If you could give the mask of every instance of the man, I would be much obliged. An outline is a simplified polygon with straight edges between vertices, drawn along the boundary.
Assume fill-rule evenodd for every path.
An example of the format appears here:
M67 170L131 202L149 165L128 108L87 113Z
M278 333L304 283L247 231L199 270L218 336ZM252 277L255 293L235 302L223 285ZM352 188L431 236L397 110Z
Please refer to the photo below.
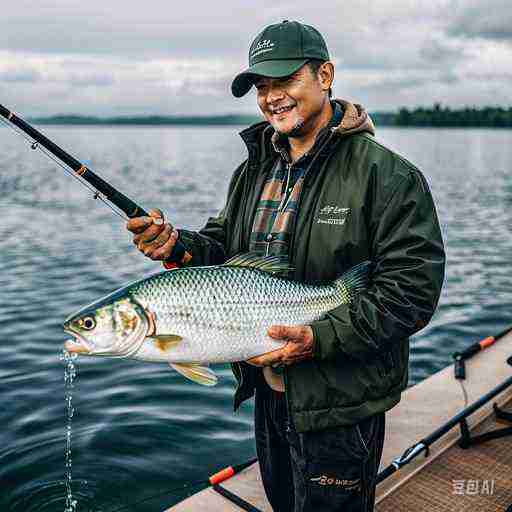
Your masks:
M239 98L255 85L258 105L266 120L240 132L248 150L248 157L234 173L224 209L199 232L174 229L157 209L148 217L129 220L127 228L135 234L134 243L147 257L173 264L172 252L177 238L185 245L190 258L178 263L192 265L219 264L235 254L248 251L288 256L296 280L311 282L331 281L359 262L369 259L374 263L371 285L349 305L340 306L308 326L273 326L268 335L287 342L284 348L232 366L238 382L235 398L235 409L255 392L255 426L256 446L265 490L274 511L368 511L373 509L376 477L383 447L385 411L397 404L408 379L409 337L427 324L436 308L444 276L444 249L434 205L425 179L416 167L375 140L373 123L362 107L343 100L330 101L334 71L325 42L316 29L296 22L285 21L265 28L252 43L249 53L249 67L232 81L232 93Z

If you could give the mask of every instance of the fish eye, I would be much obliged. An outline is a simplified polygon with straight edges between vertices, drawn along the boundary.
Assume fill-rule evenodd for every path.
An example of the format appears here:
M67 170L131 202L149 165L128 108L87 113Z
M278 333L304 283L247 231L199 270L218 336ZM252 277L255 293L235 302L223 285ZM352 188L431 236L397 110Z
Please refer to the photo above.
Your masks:
M94 318L90 317L84 317L86 318L78 320L78 325L82 328L86 330L92 330L96 325Z

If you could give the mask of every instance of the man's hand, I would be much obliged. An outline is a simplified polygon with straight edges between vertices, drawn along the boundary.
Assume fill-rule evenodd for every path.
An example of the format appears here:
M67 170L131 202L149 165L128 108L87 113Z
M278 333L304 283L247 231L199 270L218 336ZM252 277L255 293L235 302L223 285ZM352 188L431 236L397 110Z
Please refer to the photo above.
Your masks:
M246 362L256 366L276 366L282 364L289 365L305 359L310 359L313 355L313 347L314 339L313 332L310 326L289 326L277 325L269 327L268 335L275 339L288 342L284 347L250 359Z
M170 223L165 223L163 213L157 209L152 209L149 213L150 217L136 217L128 221L126 227L130 232L134 233L133 242L142 253L153 260L164 260L169 258L179 234Z

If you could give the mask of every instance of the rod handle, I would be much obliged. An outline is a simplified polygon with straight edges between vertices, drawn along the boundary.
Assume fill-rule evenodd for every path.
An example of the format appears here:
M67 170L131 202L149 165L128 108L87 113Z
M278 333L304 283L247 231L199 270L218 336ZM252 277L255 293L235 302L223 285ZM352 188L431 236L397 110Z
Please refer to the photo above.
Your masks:
M235 473L234 469L231 465L210 476L209 478L209 482L213 485L218 484L232 477Z

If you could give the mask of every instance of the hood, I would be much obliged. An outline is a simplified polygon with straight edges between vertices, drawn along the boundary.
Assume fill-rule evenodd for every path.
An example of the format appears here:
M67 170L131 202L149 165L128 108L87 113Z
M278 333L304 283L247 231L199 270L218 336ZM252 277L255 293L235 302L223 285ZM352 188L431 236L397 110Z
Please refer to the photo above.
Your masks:
M375 128L371 118L365 109L361 105L349 102L349 101L341 99L335 99L334 101L342 107L343 111L343 116L339 125L332 129L341 136L345 136L356 133L363 132L367 132L375 136Z
M341 122L337 125L330 129L342 138L356 133L365 132L375 135L375 128L372 120L366 110L362 106L343 99L335 99L330 101L337 103L341 107L342 113L342 117ZM263 121L253 125L240 132L241 137L247 146L249 153L250 159L262 161L270 157L275 154L275 149L273 144L275 131L267 121Z

